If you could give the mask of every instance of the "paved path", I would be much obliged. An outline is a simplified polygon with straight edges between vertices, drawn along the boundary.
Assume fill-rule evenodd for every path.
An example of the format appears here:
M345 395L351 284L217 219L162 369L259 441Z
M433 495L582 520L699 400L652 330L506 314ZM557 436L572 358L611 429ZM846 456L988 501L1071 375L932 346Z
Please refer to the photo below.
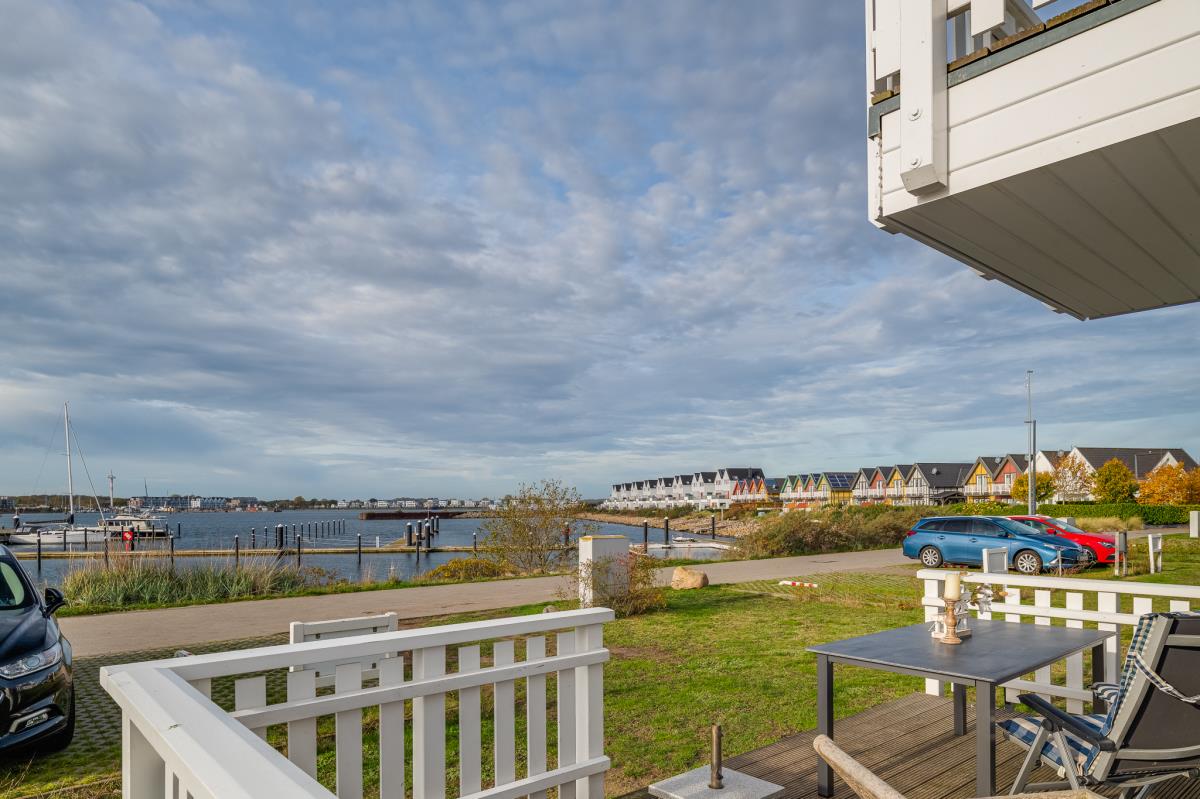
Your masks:
M64 618L61 623L78 658L138 650L181 647L198 643L265 636L286 632L292 620L316 621L396 611L402 620L442 614L495 609L555 600L563 594L568 583L561 576L489 582L419 587L264 600ZM912 563L898 549L719 563L700 566L715 584L774 579L836 571L857 571ZM669 580L671 569L660 569L660 579Z

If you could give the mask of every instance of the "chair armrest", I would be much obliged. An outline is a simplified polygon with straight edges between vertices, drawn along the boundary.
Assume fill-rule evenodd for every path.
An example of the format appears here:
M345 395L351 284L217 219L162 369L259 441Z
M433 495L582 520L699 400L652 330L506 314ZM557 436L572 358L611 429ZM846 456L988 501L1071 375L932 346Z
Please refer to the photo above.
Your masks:
M1019 696L1020 701L1033 709L1050 725L1050 729L1063 729L1096 746L1102 751L1112 752L1117 750L1116 744L1109 739L1100 735L1090 728L1036 694L1023 694Z

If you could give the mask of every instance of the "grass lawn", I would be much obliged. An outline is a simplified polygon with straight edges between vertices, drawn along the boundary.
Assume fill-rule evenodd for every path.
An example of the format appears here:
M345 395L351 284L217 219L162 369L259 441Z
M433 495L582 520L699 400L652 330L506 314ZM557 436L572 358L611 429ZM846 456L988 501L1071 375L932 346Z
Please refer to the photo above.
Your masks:
M718 721L726 727L726 752L731 755L764 745L784 735L816 726L814 659L803 650L809 644L919 621L917 581L901 575L884 576L861 587L889 597L870 606L841 589L794 597L755 592L757 586L713 587L691 592L670 592L667 610L608 624L604 636L613 658L606 668L606 748L615 765L607 783L610 796L620 794L699 764L705 758L708 725ZM62 754L25 764L8 763L0 775L0 798L13 799L80 785L52 795L74 799L119 796L119 786L111 779L119 770L119 728L109 717L108 741L80 742ZM846 715L919 688L919 680L865 670L847 669L838 682L837 712ZM364 756L368 795L373 786L378 755L374 713L365 713ZM334 776L332 720L320 725L319 777L330 786ZM456 710L452 699L447 704L449 790L456 790L455 760L457 748ZM542 611L540 605L437 620L441 623ZM231 687L217 684L213 693L219 702L231 700ZM112 704L97 686L89 701ZM271 730L270 741L283 747L283 730ZM484 750L490 749L490 718L484 728ZM81 783L106 779L106 783L85 789ZM276 693L282 681L271 679L269 691ZM552 724L554 680L549 680ZM839 576L823 576L832 587Z

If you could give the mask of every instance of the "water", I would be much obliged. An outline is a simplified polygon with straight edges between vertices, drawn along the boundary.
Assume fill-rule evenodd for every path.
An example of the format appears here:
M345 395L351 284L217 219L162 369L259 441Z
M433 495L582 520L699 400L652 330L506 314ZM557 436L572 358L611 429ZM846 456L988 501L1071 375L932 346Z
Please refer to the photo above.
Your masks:
M405 538L405 520L363 520L340 511L286 511L275 513L179 513L162 515L173 533L179 529L175 550L196 549L222 549L232 552L234 536L238 536L243 555L250 550L252 527L258 548L274 547L276 525L285 524L290 544L293 524L303 537L303 565L319 567L336 577L356 581L364 577L382 580L392 574L401 579L408 579L455 558L470 557L470 553L453 552L413 553L373 553L377 539L381 547ZM435 546L471 546L475 533L483 544L482 519L464 518L442 518ZM34 560L21 560L33 579L56 586L70 567L72 560L43 558L40 577ZM686 548L650 549L652 556L698 559L719 559L725 552L719 548L696 546ZM596 522L597 533L623 535L638 543L643 539L641 528ZM320 554L323 548L356 547L358 534L362 535L364 558L361 572L354 554ZM344 520L345 534L316 537L317 523ZM198 556L176 558L176 569L212 562L218 559ZM82 525L98 524L99 513L76 513L76 523ZM61 519L61 514L22 514L22 521ZM663 531L650 529L650 543L663 543ZM14 552L31 551L35 547L12 545ZM157 542L149 546L159 547L166 544ZM265 549L266 554L271 555L274 549Z

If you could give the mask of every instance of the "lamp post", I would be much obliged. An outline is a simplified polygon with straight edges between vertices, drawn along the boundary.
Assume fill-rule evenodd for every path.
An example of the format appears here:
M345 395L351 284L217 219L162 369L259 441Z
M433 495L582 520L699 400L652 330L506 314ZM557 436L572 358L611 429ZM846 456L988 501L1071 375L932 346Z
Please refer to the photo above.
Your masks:
M1029 427L1029 467L1027 501L1029 514L1033 515L1037 513L1036 479L1037 472L1036 463L1036 421L1033 417L1032 410L1032 370L1027 370L1026 375L1027 403L1027 418L1026 423Z

